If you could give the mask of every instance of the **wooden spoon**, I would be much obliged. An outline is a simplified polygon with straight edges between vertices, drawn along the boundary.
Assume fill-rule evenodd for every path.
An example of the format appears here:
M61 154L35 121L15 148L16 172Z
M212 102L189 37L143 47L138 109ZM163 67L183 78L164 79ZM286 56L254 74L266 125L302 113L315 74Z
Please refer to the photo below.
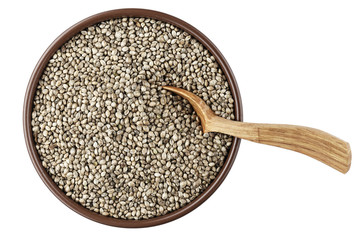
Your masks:
M217 116L203 100L191 92L175 87L167 86L163 86L164 89L169 90L181 96L189 101L200 118L202 127L204 133L209 132L218 132L259 143L280 147L302 153L320 161L345 174L349 169L351 164L351 152L350 145L346 142L332 135L317 129L307 127L281 124L268 124L248 123L230 120Z

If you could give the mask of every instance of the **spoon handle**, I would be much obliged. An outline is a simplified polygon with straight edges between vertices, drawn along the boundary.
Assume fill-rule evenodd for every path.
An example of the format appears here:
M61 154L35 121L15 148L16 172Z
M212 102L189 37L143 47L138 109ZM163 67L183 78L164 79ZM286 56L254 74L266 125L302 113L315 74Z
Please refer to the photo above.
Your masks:
M351 151L349 143L346 142L330 134L320 130L312 128L300 126L280 124L266 124L248 123L233 121L218 117L216 117L209 125L209 131L219 132L255 142L279 147L299 152L318 160L339 171L345 173L349 170L351 163Z

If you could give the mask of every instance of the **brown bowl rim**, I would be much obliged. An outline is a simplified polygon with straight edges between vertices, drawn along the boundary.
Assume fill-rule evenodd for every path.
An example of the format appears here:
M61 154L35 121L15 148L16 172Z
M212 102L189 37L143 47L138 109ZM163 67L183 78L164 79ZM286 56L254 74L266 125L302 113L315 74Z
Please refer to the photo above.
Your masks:
M242 122L242 105L240 93L237 84L236 80L226 60L217 48L207 37L194 27L187 23L173 16L161 12L144 9L129 8L127 9L119 9L102 12L91 16L75 24L69 28L53 41L41 57L36 66L30 78L26 92L24 101L23 114L23 124L25 140L30 157L35 168L44 183L55 196L68 207L77 213L91 220L104 224L112 226L131 228L148 227L158 225L169 222L185 215L199 206L212 195L225 179L235 160L240 144L240 139L234 138L228 155L221 170L211 184L196 198L188 204L177 210L161 216L143 220L126 220L107 217L89 210L65 195L65 194L56 184L43 166L41 162L36 149L31 126L31 116L33 104L33 100L39 80L48 62L53 54L67 41L82 30L92 25L106 20L124 17L141 17L150 18L166 22L178 27L191 34L209 50L218 62L228 81L234 99L235 119Z

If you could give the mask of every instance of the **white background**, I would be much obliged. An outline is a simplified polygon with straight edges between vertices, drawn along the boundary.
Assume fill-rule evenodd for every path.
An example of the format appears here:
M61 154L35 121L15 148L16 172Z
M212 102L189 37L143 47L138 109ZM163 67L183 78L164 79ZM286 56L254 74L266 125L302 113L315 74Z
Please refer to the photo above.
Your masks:
M359 161L360 139L359 88L360 72L360 9L358 1L305 1L185 1L134 1L63 1L0 1L1 30L0 39L1 82L0 93L1 125L0 210L0 239L215 239L360 239L360 165ZM352 146L353 162L350 171L344 175L311 158L294 152L243 141L236 161L226 180L211 198L193 212L171 223L146 229L125 229L106 226L87 220L69 209L53 196L42 182L32 165L24 143L22 124L22 108L25 91L31 73L42 53L57 36L73 24L91 15L107 10L129 7L146 8L165 12L184 20L196 27L212 40L228 61L237 79L243 101L245 121L256 122L297 124L318 128L331 133L349 142Z

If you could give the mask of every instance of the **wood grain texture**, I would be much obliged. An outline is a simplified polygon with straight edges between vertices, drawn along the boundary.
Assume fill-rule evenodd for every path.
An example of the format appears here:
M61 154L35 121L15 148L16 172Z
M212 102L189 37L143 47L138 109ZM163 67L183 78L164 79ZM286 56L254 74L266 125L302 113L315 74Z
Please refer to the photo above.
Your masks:
M205 132L219 132L255 142L292 150L306 155L318 160L339 171L345 173L349 170L351 163L351 152L350 145L346 142L330 134L320 130L308 127L280 124L269 124L247 123L229 120L224 118L218 117L202 99L187 91L180 88L165 86L163 88L174 92L188 100L200 118L204 134Z
M217 117L212 119L207 127L208 131L218 132L228 134L240 138L255 142L287 149L299 152L318 160L339 171L345 173L349 170L351 163L351 152L350 145L346 142L330 134L320 130L312 128L300 126L280 124L261 124L237 122Z

